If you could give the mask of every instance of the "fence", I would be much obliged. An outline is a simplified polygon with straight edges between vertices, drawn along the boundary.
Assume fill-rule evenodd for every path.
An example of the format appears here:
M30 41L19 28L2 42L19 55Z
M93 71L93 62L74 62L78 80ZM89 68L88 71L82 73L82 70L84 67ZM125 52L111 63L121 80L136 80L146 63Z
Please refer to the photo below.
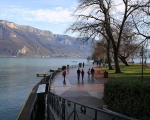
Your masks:
M103 110L104 109L98 109L87 106L61 97L51 92L49 92L47 96L47 112L48 114L47 119L50 120L136 120L134 119L129 117L115 112Z

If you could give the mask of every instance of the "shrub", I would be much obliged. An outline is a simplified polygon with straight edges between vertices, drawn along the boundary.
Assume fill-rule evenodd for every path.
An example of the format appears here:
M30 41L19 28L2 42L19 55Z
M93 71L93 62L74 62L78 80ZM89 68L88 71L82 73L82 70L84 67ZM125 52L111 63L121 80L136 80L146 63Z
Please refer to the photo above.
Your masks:
M150 120L150 83L149 81L131 80L113 80L106 83L105 84L104 95L103 99L105 104L108 105L108 109L110 109L117 112L127 115L131 117L132 117L144 120Z

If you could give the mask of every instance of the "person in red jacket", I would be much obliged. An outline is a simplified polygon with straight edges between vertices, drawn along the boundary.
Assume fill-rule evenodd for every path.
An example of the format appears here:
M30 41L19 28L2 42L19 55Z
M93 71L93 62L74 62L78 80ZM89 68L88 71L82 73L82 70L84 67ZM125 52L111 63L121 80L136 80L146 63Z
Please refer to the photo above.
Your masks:
M65 69L62 74L64 78L64 83L65 81L66 73Z

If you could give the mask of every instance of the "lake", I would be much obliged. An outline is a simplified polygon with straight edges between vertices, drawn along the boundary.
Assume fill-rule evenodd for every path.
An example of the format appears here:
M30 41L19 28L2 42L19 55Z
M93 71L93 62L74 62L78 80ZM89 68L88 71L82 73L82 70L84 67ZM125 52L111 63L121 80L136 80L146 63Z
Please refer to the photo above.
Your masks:
M41 79L42 78L37 78L36 75L38 73L46 73L48 74L49 69L56 69L63 66L64 65L76 65L81 62L84 62L85 64L88 62L87 59L83 58L0 58L0 104L1 102L0 109L0 119L3 120L16 120L17 117L20 112L30 93L35 84L37 84Z

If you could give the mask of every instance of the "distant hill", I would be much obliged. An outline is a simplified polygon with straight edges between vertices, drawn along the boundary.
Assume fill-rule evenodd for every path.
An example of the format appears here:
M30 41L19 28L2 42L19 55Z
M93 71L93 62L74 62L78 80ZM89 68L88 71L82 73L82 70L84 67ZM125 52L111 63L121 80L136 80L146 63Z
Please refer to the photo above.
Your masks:
M42 30L28 26L24 26L16 24L15 23L4 20L0 20L0 57L25 57L86 57L90 55L91 54L91 50L90 43L86 45L82 45L78 43L75 37L73 37L66 35L62 35L54 34L50 31Z

